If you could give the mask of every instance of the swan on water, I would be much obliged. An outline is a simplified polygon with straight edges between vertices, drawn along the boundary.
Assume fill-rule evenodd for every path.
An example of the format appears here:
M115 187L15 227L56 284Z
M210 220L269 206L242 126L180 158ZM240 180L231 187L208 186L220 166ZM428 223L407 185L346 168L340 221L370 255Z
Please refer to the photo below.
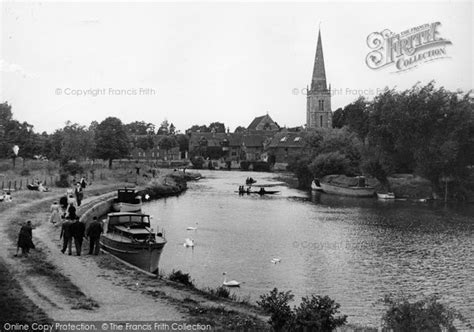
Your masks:
M226 274L226 272L225 272L222 274L226 277L224 277L223 286L232 287L240 287L240 282L239 282L235 280L233 280L227 281Z
M183 246L186 247L194 247L194 240L189 238L186 238L184 243Z
M197 228L198 222L194 223L196 224L196 227L194 227L190 226L185 229L188 230L197 230Z
M272 258L271 261L271 263L276 264L281 262L281 258Z

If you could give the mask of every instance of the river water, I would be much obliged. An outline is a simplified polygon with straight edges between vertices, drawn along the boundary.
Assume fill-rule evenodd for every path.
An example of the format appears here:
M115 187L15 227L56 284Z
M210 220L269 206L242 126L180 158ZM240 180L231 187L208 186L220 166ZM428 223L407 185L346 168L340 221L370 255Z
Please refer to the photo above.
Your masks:
M417 298L423 295L439 294L442 300L461 312L470 322L474 323L474 206L458 206L452 207L406 201L384 202L373 199L350 198L323 194L314 194L286 187L277 178L278 174L245 172L203 171L204 179L188 183L188 190L180 196L146 203L143 211L153 215L154 228L164 228L168 242L161 257L160 270L167 275L174 269L189 273L198 288L216 288L222 284L224 270L229 278L243 282L241 288L232 290L241 298L249 298L253 303L276 286L279 290L292 290L297 305L301 297L313 294L328 295L341 305L340 311L348 316L348 322L370 326L379 326L384 308L381 300L385 294L403 294ZM266 189L280 191L279 195L250 195L240 196L235 192L248 176L258 180L256 184L272 184L278 186ZM195 241L195 248L187 248L182 245L187 237ZM281 262L273 265L272 258L280 258ZM189 226L198 228L192 231L186 230Z

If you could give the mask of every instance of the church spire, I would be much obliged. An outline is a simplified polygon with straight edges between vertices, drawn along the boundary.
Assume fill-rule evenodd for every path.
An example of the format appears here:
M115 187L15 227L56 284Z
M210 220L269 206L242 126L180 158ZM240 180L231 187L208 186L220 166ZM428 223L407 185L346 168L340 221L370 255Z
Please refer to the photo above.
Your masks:
M320 30L319 29L318 38L314 66L311 86L311 90L319 90L319 91L327 89L326 80L324 61Z

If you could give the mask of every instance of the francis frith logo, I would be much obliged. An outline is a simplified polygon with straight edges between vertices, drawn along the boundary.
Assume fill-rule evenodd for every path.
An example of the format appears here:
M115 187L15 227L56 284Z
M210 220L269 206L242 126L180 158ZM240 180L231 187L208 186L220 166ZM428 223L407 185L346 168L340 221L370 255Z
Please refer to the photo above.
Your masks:
M367 46L373 50L366 55L366 63L368 67L375 70L394 65L397 73L398 72L414 68L422 63L448 57L447 55L446 46L452 44L449 40L441 38L439 34L438 28L441 24L440 22L428 23L415 27L411 28L400 33L395 33L387 29L380 32L373 32L367 38Z

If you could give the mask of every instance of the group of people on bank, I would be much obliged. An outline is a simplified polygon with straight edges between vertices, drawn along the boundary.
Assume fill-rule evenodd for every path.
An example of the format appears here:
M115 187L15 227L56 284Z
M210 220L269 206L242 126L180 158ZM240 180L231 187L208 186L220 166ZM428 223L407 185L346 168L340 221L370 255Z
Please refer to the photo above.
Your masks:
M102 224L94 216L93 220L86 229L86 224L77 217L75 220L65 220L63 223L61 228L60 239L63 239L63 245L61 251L63 254L67 250L69 255L72 255L72 242L74 241L76 253L77 256L80 256L82 252L82 246L84 238L88 238L89 242L89 255L98 255L100 247L99 243L100 235L102 234L103 230Z
M81 204L84 197L84 191L87 185L86 179L82 178L79 182L75 183L74 189L71 188L66 191L65 195L61 197L59 201L54 201L50 208L50 222L55 225L61 225L60 239L63 240L61 252L64 253L67 251L69 255L72 255L72 242L74 241L76 255L80 256L82 252L82 245L85 238L89 239L89 254L93 254L97 255L99 252L99 242L100 236L103 231L102 225L95 216L92 222L88 225L81 221L77 213L77 209ZM21 247L22 255L27 256L30 249L34 249L35 247L32 241L32 232L33 228L30 219L21 228L18 237L16 256Z

